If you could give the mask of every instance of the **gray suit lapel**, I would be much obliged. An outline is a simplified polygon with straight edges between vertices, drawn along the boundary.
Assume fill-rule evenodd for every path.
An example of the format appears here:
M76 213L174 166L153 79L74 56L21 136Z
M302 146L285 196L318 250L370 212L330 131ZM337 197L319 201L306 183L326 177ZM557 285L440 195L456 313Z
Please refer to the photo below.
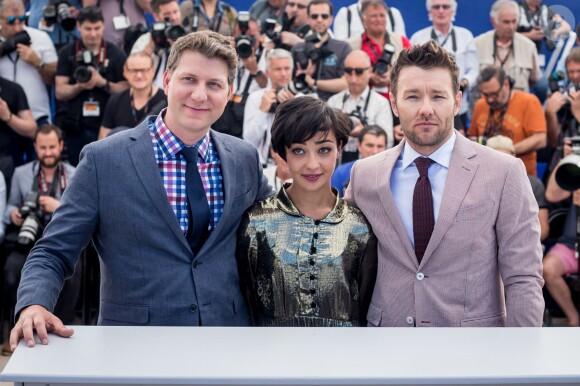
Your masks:
M406 250L409 257L414 261L415 265L418 265L414 250L412 247L391 191L390 186L390 180L394 166L403 149L404 141L403 141L391 151L386 152L385 158L380 164L376 171L377 191L384 208L387 216L394 227L400 239Z
M235 193L238 186L236 167L240 167L242 165L236 165L236 157L226 143L222 134L217 133L213 131L210 131L212 140L220 159L224 197L224 207L222 215L216 227L212 232L202 247L198 254L199 255L205 252L214 242L219 236L225 226L226 220L232 209L232 202L235 197Z
M426 250L420 266L423 266L437 247L445 234L455 219L457 213L467 193L479 165L471 160L476 154L471 142L458 134L452 154L447 178L444 189L442 200L434 230Z
M134 142L128 146L128 150L131 160L138 176L142 183L144 190L150 198L153 205L161 216L167 223L172 232L176 235L182 244L190 251L191 250L183 233L168 198L153 152L152 142L147 125L148 120L144 120L144 124L139 125L131 136Z

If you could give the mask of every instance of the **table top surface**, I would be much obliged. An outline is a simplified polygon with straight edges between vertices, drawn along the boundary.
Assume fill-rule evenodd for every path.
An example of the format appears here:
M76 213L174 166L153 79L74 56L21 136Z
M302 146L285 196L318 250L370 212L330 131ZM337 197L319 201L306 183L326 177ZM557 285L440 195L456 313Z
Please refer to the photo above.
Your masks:
M75 334L69 339L51 335L49 345L27 348L22 341L0 376L1 381L19 382L108 383L209 384L289 384L293 383L344 384L410 384L433 383L445 384L470 383L557 383L580 382L580 329L575 328L243 328L141 327L104 327L74 326Z

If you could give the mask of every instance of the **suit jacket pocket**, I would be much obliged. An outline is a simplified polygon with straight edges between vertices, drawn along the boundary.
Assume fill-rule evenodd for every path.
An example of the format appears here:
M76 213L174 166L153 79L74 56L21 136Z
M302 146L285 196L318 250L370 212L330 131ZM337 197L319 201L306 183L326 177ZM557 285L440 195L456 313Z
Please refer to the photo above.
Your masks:
M368 326L371 327L379 327L382 319L382 310L374 304L371 302L369 306L369 309L367 314L367 318Z
M503 312L495 315L480 318L466 319L460 322L461 327L505 327L505 316Z
M485 202L471 207L460 208L457 213L455 221L469 221L469 220L485 218L493 208L493 204L494 204L493 200L489 200Z
M126 304L103 300L101 303L101 307L100 312L102 319L107 320L129 324L146 324L149 320L149 307L145 305Z

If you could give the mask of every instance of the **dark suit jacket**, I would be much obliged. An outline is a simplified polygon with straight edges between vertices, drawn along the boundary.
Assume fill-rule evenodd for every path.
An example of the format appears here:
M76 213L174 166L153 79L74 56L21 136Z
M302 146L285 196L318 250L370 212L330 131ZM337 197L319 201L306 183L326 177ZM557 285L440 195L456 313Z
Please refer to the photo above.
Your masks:
M212 131L211 136L220 158L224 184L225 204L223 215L197 255L193 255L169 202L156 162L146 121L136 128L88 145L83 150L78 168L42 238L32 250L24 267L18 294L16 312L29 305L39 304L52 311L64 279L72 274L78 255L91 239L100 257L101 273L101 297L99 325L204 325L208 326L245 325L249 323L247 310L240 291L235 255L236 232L242 215L249 206L273 193L262 173L257 152L252 146L239 139Z

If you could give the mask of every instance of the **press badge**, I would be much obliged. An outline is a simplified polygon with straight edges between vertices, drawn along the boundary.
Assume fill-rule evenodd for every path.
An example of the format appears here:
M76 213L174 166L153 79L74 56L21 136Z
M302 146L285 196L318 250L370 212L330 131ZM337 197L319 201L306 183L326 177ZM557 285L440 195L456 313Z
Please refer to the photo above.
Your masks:
M117 30L122 30L126 29L130 26L130 22L128 17L124 15L121 15L113 17L113 25L116 31Z
M100 107L98 102L94 101L87 101L83 103L83 116L86 117L96 117L100 116Z

